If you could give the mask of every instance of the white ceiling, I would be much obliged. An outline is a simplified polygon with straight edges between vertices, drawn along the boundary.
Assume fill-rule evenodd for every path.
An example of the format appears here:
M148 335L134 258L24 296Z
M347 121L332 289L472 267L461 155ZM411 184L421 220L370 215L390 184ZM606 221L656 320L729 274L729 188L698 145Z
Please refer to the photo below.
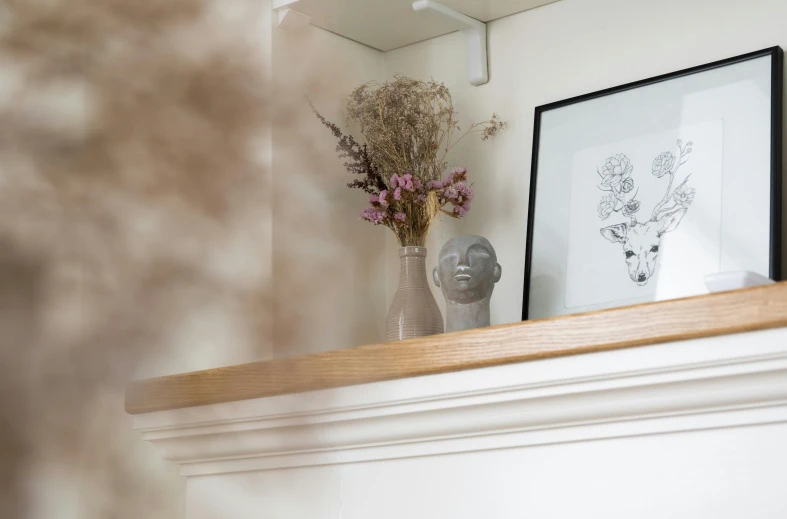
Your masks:
M430 12L415 12L412 8L412 0L300 0L287 6L312 17L311 24L383 51L387 51L455 31L457 27L454 23ZM471 17L485 22L550 3L558 0L440 0L441 3Z

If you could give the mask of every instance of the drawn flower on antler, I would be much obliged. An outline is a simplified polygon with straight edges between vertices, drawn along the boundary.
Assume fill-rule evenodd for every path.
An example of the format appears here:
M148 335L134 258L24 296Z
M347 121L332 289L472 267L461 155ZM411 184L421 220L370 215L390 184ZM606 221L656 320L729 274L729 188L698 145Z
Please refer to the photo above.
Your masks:
M673 197L676 205L682 206L687 208L693 203L695 194L695 188L687 187L686 185L682 185L674 192Z
M627 193L631 192L634 188L634 182L632 179L628 178L628 179L623 180L621 184L621 192L623 193Z
M627 217L631 217L639 211L641 204L639 200L631 199L624 205L623 210L623 215Z
M608 218L620 203L618 199L612 194L602 197L601 201L598 206L598 214L600 219L605 220Z
M639 208L639 203L636 199L635 182L630 177L634 168L626 155L621 153L611 157L607 158L601 170L597 169L598 174L603 181L596 187L609 193L601 198L598 208L599 219L605 220L614 212L619 212L624 209L624 215L633 219L633 215Z
M630 163L629 159L623 154L618 154L613 157L609 157L605 163L602 172L603 178L602 185L612 187L616 187L622 182L630 177L633 170L633 166Z
M671 171L675 161L675 156L671 152L667 151L658 155L654 160L652 166L652 174L658 178L662 177Z

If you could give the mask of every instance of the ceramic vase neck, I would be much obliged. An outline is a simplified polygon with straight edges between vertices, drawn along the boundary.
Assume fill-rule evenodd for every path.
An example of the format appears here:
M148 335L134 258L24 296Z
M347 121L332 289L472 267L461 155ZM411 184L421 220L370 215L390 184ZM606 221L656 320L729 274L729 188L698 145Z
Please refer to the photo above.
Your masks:
M411 246L399 248L400 268L399 286L409 286L428 287L428 279L426 275L426 261L427 249L423 247Z

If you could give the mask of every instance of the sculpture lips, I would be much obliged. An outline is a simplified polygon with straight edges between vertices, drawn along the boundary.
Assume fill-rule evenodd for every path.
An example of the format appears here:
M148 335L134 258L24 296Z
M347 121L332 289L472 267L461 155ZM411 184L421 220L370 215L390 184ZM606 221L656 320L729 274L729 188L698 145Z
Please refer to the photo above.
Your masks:
M467 274L457 274L456 276L455 274L455 279L459 281L468 281L471 279L471 275Z

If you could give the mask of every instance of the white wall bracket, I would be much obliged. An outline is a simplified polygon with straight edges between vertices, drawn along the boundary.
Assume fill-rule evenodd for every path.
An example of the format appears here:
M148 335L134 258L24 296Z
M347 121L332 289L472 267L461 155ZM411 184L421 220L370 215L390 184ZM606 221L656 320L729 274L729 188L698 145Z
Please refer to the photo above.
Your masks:
M488 82L487 30L487 24L463 14L432 0L417 0L411 5L415 11L430 10L451 20L458 24L458 28L464 35L466 39L468 75L470 83L477 86Z
M311 17L309 16L289 8L284 8L277 11L278 19L277 18L278 27L288 31L297 31L311 24Z
M274 0L272 6L277 13L277 26L281 29L294 32L302 29L311 23L311 16L302 13L292 8L299 0Z

